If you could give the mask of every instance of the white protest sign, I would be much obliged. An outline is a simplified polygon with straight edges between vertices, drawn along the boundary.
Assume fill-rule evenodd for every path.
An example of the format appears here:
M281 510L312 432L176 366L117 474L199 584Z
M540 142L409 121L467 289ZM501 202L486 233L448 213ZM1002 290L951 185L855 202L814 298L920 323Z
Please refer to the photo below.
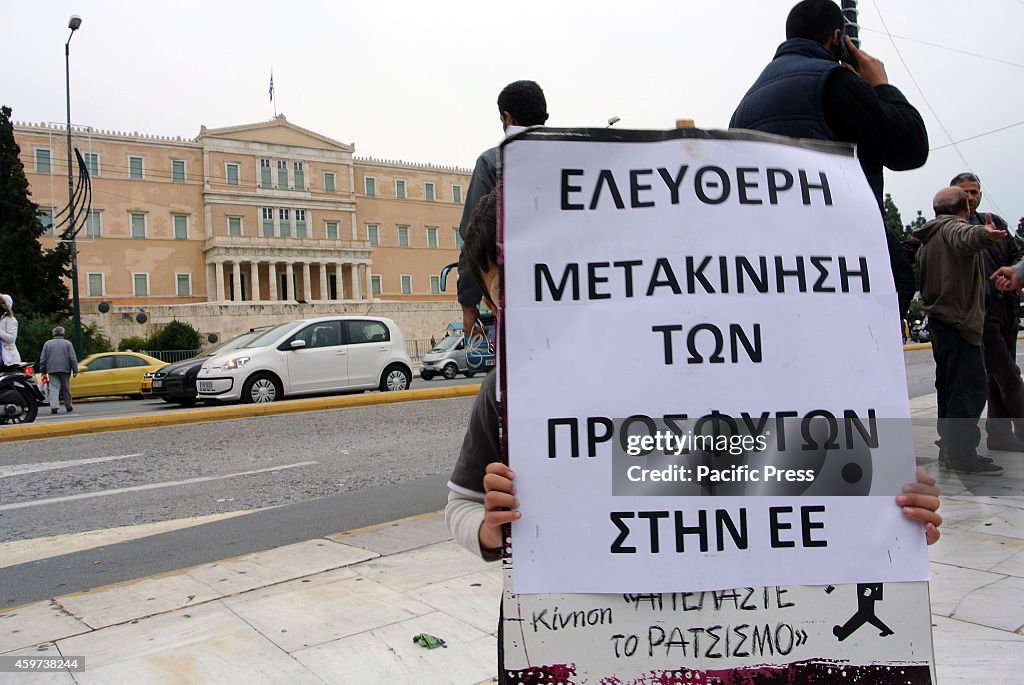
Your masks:
M515 472L522 519L513 524L516 593L686 592L747 586L912 581L929 577L922 527L906 520L893 498L916 473L894 288L879 211L856 159L847 147L803 146L737 133L577 130L527 131L504 144L502 177L503 305L502 383L508 460Z

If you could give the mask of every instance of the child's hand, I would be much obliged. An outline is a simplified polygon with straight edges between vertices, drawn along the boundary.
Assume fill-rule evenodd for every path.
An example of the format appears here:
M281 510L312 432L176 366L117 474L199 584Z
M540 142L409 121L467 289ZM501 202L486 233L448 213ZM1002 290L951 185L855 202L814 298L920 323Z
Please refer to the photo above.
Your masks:
M513 482L514 472L506 465L499 462L493 462L487 465L483 482L485 493L485 517L479 531L479 540L482 549L493 550L503 547L502 532L502 525L518 519L522 516L517 509L518 502L514 495L515 489Z
M938 512L940 491L936 484L935 479L928 475L924 468L919 466L917 470L917 482L905 485L902 493L896 497L896 503L903 508L904 515L913 520L923 522L925 530L927 544L932 545L939 539L940 535L938 528L942 523L942 519Z

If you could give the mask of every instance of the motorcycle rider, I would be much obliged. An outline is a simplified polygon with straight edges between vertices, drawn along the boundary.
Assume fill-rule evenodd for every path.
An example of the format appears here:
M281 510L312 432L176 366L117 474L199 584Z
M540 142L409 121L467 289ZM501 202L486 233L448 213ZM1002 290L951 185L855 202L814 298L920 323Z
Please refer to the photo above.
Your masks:
M0 371L19 369L21 358L16 345L18 330L18 322L13 313L13 301L9 294L0 293Z

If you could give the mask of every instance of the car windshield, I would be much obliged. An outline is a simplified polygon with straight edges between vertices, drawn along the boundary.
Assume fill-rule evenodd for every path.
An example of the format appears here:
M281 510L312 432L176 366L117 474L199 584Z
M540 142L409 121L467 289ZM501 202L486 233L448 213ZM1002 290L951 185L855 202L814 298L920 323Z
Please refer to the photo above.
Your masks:
M458 335L451 335L444 338L434 347L432 351L440 352L454 349L462 337Z
M238 347L247 347L245 348L260 347L270 345L300 324L304 323L304 321L293 321L275 326L265 331L261 332L245 344Z
M202 356L208 357L246 346L249 342L266 332L265 328L260 330L248 332L231 339L211 349Z

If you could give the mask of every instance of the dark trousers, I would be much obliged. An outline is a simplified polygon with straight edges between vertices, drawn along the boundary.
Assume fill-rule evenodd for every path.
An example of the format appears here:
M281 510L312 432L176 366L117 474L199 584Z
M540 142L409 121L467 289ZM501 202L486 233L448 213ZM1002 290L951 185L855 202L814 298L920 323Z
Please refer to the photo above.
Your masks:
M953 466L960 466L972 461L976 458L980 437L978 422L986 401L987 389L983 346L969 344L953 326L930 316L929 327L932 337L932 349L936 367L936 382L938 413L937 426L946 460Z
M1010 298L1006 301L997 301L989 310L985 319L983 345L988 388L988 412L985 426L989 439L1009 439L1014 434L1024 438L1024 384L1016 359L1018 324L1016 298Z

